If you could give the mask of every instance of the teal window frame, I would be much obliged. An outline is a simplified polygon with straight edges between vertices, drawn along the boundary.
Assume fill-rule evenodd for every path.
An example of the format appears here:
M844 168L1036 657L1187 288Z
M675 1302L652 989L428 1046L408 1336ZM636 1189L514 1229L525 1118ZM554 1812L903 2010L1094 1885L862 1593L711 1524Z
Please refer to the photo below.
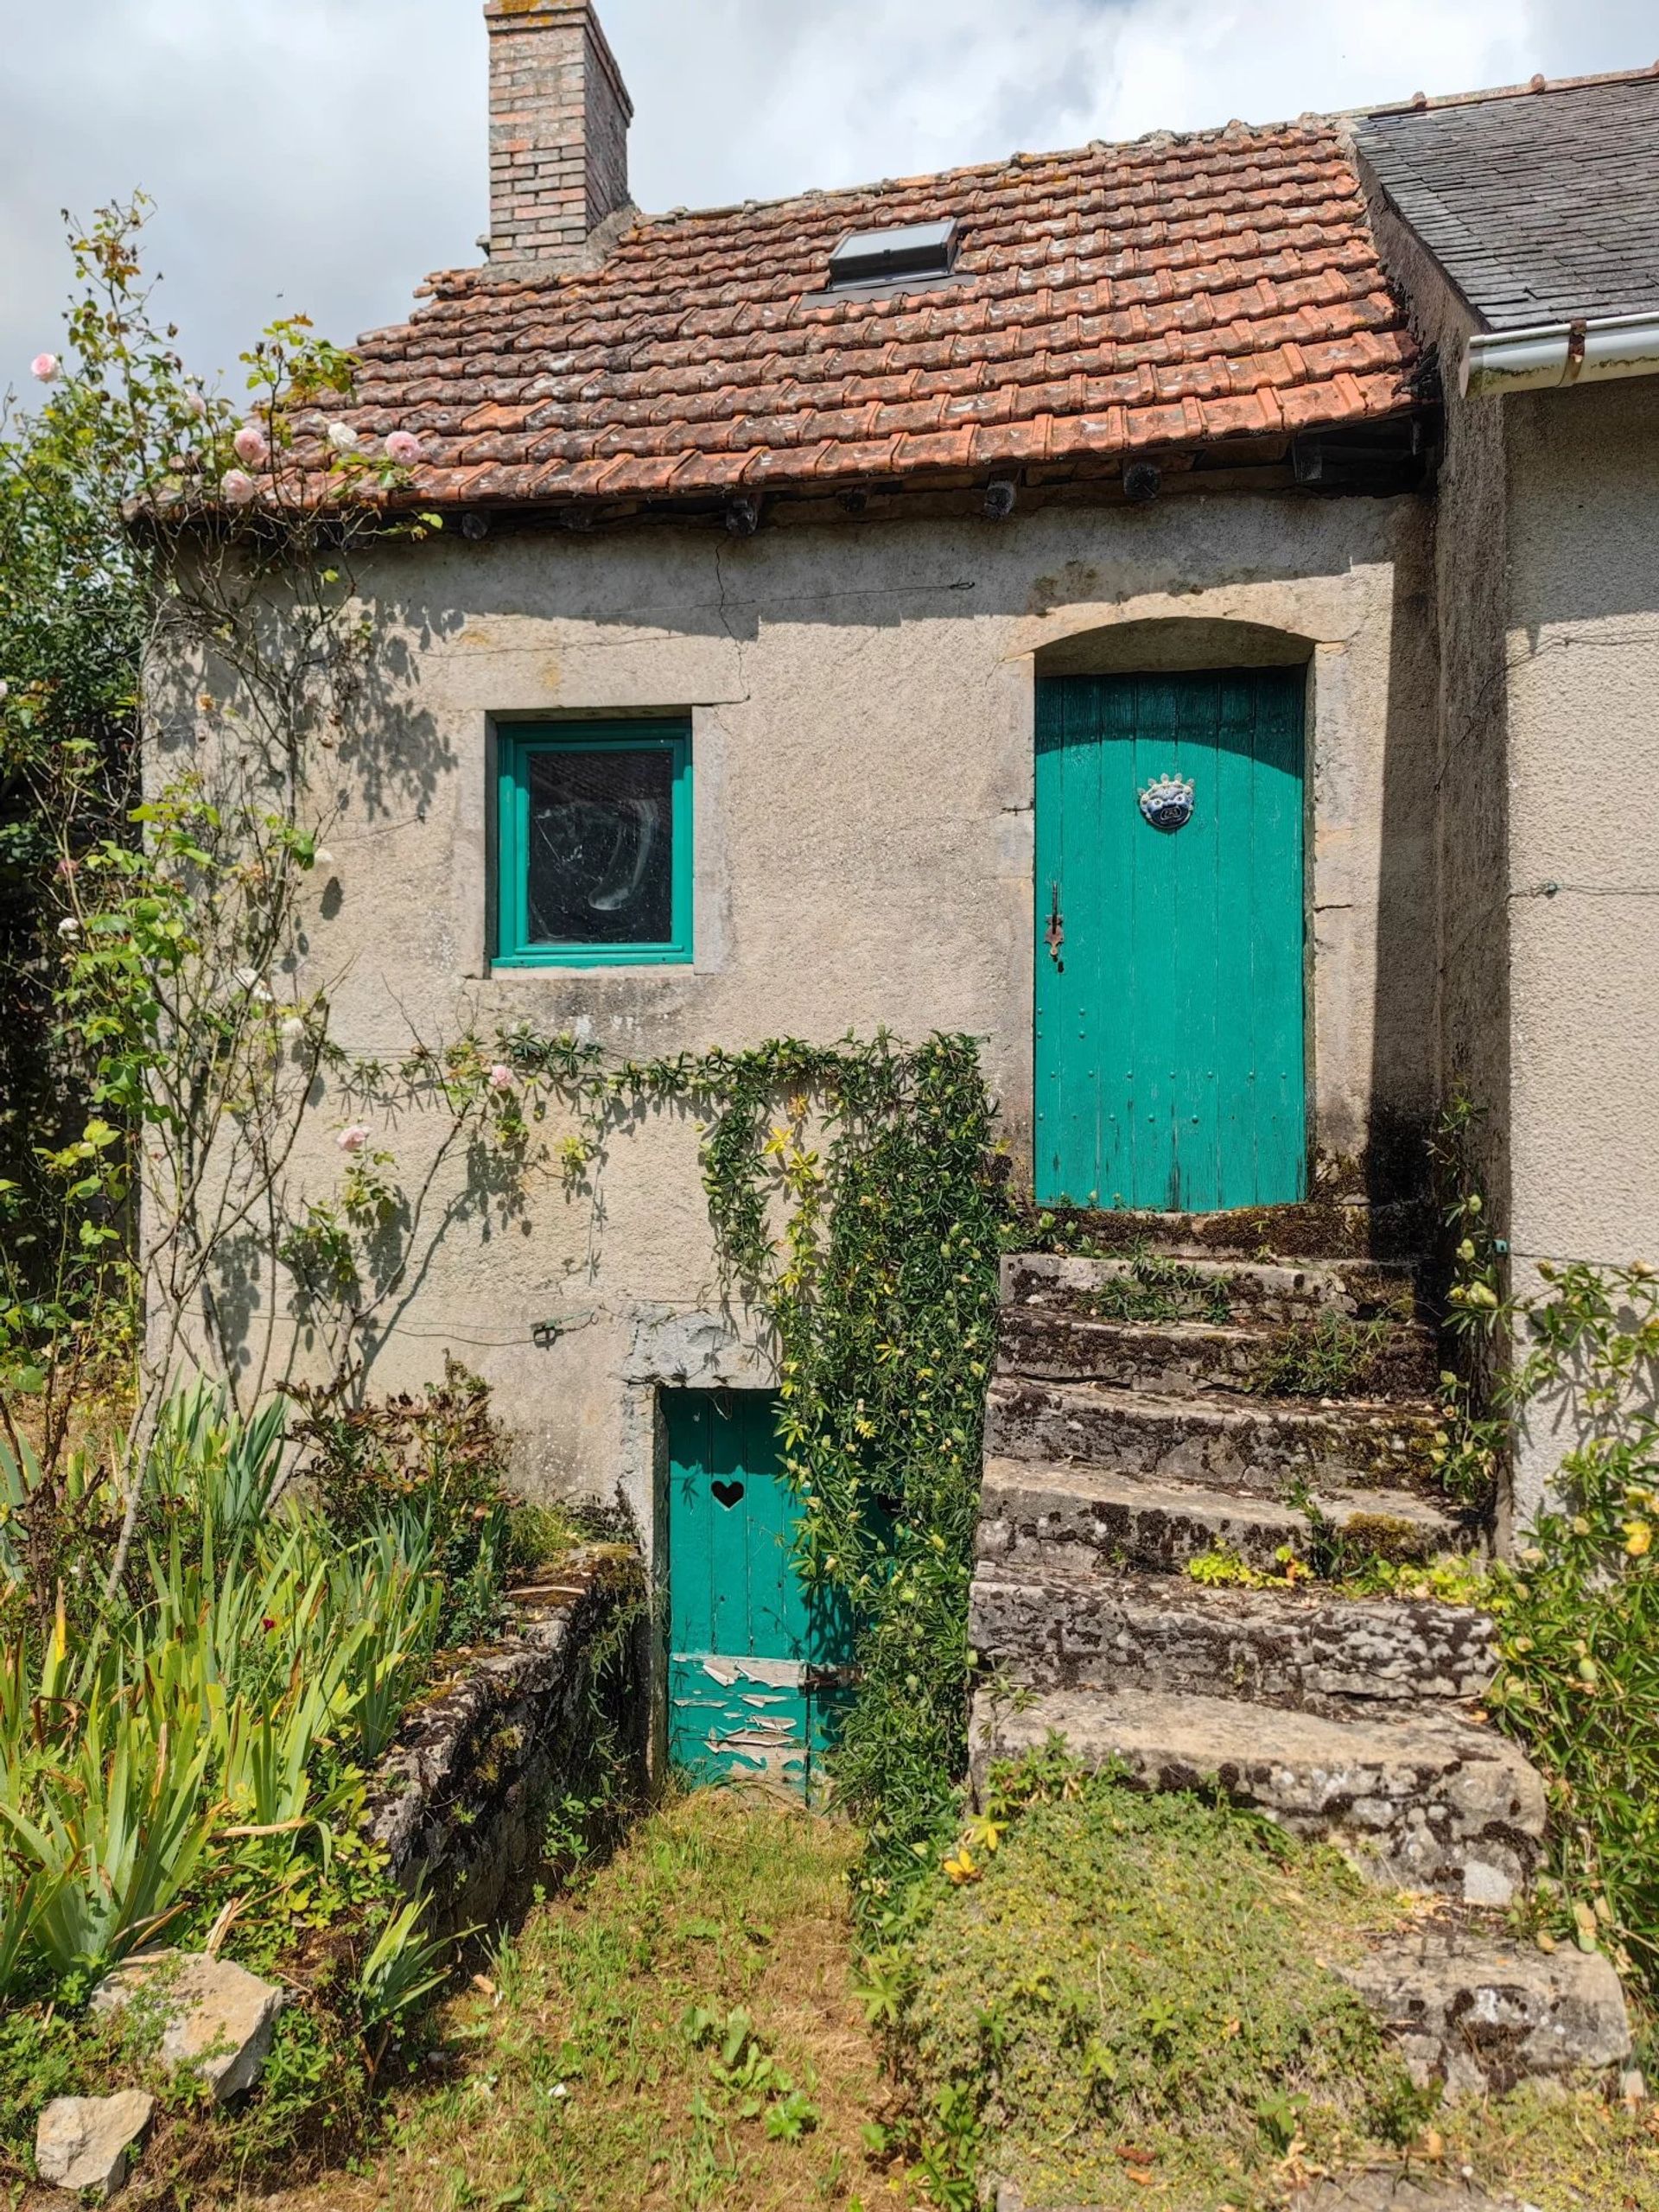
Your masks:
M495 966L522 969L568 969L690 963L693 957L693 822L690 726L684 718L509 726L497 729L497 878ZM563 751L665 751L674 761L671 795L671 936L661 943L561 944L530 940L528 914L529 764L537 755Z

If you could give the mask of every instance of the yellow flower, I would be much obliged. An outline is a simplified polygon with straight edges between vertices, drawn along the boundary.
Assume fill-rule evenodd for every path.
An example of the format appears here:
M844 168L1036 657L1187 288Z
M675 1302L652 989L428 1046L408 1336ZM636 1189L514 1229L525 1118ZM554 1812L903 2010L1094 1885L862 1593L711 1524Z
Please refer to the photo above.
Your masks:
M1647 1554L1651 1547L1653 1534L1651 1523L1637 1520L1625 1524L1625 1552L1632 1558L1640 1558Z

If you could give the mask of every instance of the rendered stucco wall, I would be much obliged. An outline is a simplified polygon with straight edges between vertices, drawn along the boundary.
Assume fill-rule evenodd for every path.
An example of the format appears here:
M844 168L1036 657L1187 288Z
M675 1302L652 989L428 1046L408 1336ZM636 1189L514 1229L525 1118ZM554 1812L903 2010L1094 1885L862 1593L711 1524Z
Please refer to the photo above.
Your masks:
M1659 1262L1659 379L1647 378L1502 401L1509 486L1507 666L1510 839L1506 886L1511 965L1510 1226L1517 1284L1528 1287L1539 1259ZM1549 1406L1535 1408L1518 1457L1516 1507L1523 1522L1558 1462L1567 1435Z
M1056 506L1008 520L787 524L735 541L717 526L454 538L375 555L360 583L382 642L372 715L341 745L334 873L313 937L317 975L333 977L335 1037L350 1052L390 1054L469 1026L577 1029L634 1056L793 1034L822 1041L882 1024L912 1039L937 1027L978 1033L1016 1155L1026 1145L1031 1076L1033 670L1063 646L1083 665L1121 625L1165 624L1211 665L1229 621L1283 633L1278 651L1311 662L1311 1124L1322 1151L1356 1159L1376 1135L1421 1123L1436 1084L1433 629L1421 502L1180 493L1143 509ZM611 1142L592 1198L566 1197L552 1160L534 1165L524 1201L502 1207L454 1187L455 1214L373 1363L372 1389L418 1385L452 1349L493 1383L529 1487L626 1497L648 1530L655 1386L763 1381L766 1361L742 1316L724 1315L690 1122L666 1111ZM502 719L690 709L696 795L696 962L692 968L488 973L487 942L492 729ZM324 1097L300 1172L319 1194L339 1176L332 1133L353 1112ZM422 1130L384 1131L406 1179L421 1164Z

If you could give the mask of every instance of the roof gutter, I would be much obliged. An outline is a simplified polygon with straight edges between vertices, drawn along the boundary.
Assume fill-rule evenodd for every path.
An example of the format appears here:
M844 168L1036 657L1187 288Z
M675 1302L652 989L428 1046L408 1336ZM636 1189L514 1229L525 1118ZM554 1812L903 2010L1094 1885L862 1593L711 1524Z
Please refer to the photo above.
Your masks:
M1498 332L1477 332L1469 338L1459 365L1459 388L1465 395L1476 397L1659 373L1659 309L1641 314L1573 320Z

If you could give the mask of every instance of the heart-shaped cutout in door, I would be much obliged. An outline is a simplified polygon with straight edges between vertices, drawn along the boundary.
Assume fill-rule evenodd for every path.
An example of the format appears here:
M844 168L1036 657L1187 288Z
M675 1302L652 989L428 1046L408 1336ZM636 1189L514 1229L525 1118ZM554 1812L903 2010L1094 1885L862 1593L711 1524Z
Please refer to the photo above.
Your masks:
M729 1481L715 1478L711 1485L714 1497L720 1504L728 1509L734 1507L745 1495L745 1485L740 1481Z

